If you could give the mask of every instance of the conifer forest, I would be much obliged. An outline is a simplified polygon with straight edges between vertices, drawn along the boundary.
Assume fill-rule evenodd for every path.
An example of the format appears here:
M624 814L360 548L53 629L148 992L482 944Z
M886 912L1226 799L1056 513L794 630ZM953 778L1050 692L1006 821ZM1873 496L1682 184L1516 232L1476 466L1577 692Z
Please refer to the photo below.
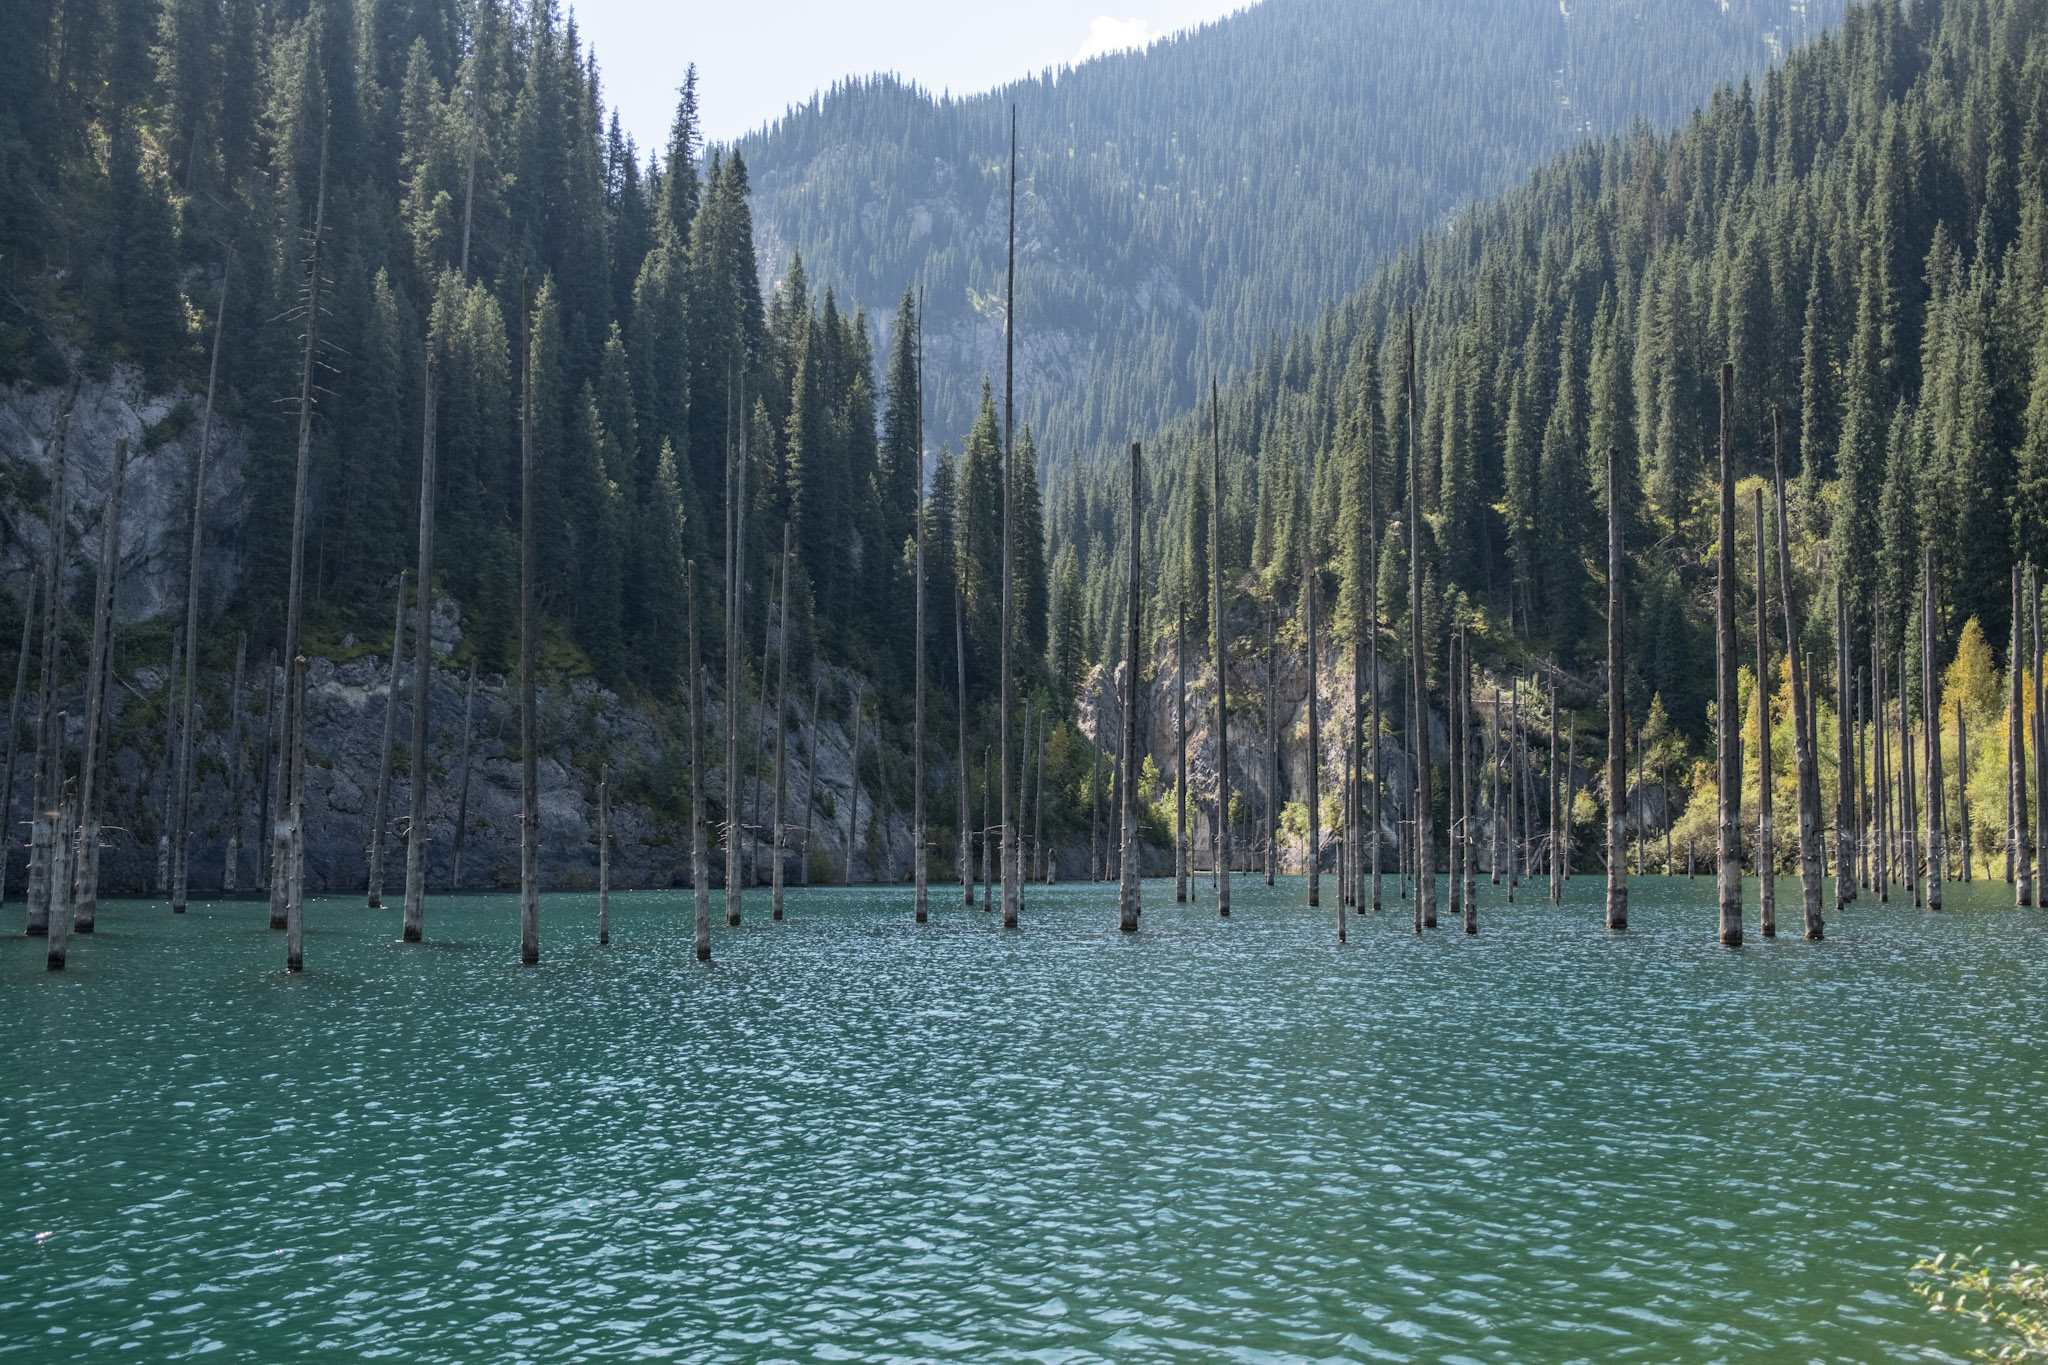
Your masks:
M2038 985L2048 952L2048 4L2017 0L1260 0L1175 33L1104 14L1075 60L978 93L855 71L739 137L712 137L711 70L677 50L667 132L643 146L577 12L552 0L0 0L0 901L17 932L0 987L21 1070L1 1090L0 1355L163 1358L1071 1360L1987 1359L2048 1361L2048 1275L2045 1260ZM591 0L660 34L733 22Z

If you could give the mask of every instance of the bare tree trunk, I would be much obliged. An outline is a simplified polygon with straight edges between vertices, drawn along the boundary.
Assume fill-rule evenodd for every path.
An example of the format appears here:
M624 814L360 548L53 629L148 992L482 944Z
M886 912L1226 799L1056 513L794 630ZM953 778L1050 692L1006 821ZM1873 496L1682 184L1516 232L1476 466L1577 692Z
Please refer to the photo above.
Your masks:
M813 691L809 715L810 719L803 843L805 853L801 885L809 886L809 861L813 831L813 814L816 802L820 703L822 696L822 673L814 662L813 667ZM972 901L970 884L967 903ZM963 811L965 810L963 785Z
M1042 717L1037 736L1033 804L1033 861L1032 878L1050 883L1051 879L1045 858L1043 795L1046 719Z
M1464 743L1461 759L1461 782L1464 841L1463 849L1465 932L1470 935L1478 932L1476 860L1477 849L1475 775L1473 764L1472 722L1475 710L1473 698L1473 672L1470 656L1469 628L1460 626L1461 671L1458 679L1461 733Z
M1321 835L1320 806L1321 753L1320 746L1319 645L1317 627L1317 572L1313 562L1312 540L1307 531L1307 518L1302 518L1302 542L1304 607L1306 631L1308 688L1307 703L1307 823L1308 827L1307 870L1307 897L1309 908L1319 908Z
M2034 861L2034 886L2036 903L2048 902L2048 849L2044 849L2044 834L2048 834L2048 809L2044 809L2043 795L2048 795L2048 745L2042 742L2048 735L2048 692L2044 692L2042 638L2037 567L2029 564L2023 580L2029 624L2029 657L2034 725L2032 733L2034 802L2031 808L2030 840ZM2021 805L2023 819L2027 817L2029 809L2023 798Z
M450 891L459 891L463 885L462 866L467 834L467 815L474 742L474 709L477 681L477 661L472 655L466 682L462 742L458 764L457 795L454 825L451 841Z
M388 802L395 741L395 728L401 676L406 572L401 570L396 597L392 659L380 750L378 776L373 802L368 855L367 909L382 909L385 827L388 820Z
M1129 525L1125 654L1127 663L1122 710L1122 723L1125 766L1120 788L1123 834L1118 926L1122 932L1136 932L1140 913L1141 843L1135 774L1139 761L1137 717L1140 669L1141 583L1141 446L1135 441L1130 446Z
M1178 604L1175 647L1176 707L1176 805L1174 839L1175 901L1183 904L1188 898L1190 849L1186 830L1187 806L1186 636L1186 608L1183 600Z
M75 380L64 400L53 428L48 523L48 545L42 579L45 590L37 733L26 932L30 937L48 934L54 895L55 813L62 792L64 733L55 704L64 607L63 570L68 523L68 429L78 386Z
M608 763L601 766L598 792L598 865L599 945L609 945L609 849L610 839L609 818Z
M1947 872L1944 782L1941 743L1941 697L1935 660L1936 634L1931 547L1924 547L1921 614L1921 660L1924 740L1926 752L1927 796L1925 803L1925 871L1927 908L1940 911Z
M165 682L164 722L165 726L165 757L162 813L157 826L155 892L167 897L170 889L171 861L170 827L175 799L175 778L180 712L178 704L178 685L182 677L182 637L174 634Z
M1409 545L1411 706L1413 713L1416 773L1415 826L1417 909L1421 928L1435 927L1436 919L1428 694L1429 664L1423 622L1423 578L1419 531L1423 506L1422 502L1415 378L1414 328L1412 312L1408 318L1405 348L1405 391L1409 455L1407 533Z
M1611 931L1625 931L1628 924L1628 889L1626 859L1626 777L1624 739L1626 730L1624 629L1625 615L1623 543L1618 448L1610 445L1606 453L1606 481L1609 543L1607 570L1608 605L1607 644L1609 746L1607 764L1608 810L1606 924Z
M287 685L287 707L292 718L289 742L289 789L291 796L286 818L287 838L283 841L286 908L287 971L303 970L303 786L305 778L304 707L308 663L304 655L297 655Z
M406 877L401 940L408 943L422 942L429 832L427 805L429 775L428 750L430 732L434 538L437 449L437 360L431 336L425 368L417 553L411 740L408 758L409 811L406 830Z
M1549 770L1547 784L1549 850L1547 860L1550 900L1554 906L1562 903L1562 865L1559 856L1563 823L1560 798L1561 756L1559 741L1559 706L1556 687L1553 681L1549 698L1549 746L1547 755Z
M967 743L967 704L962 595L956 579L952 591L956 651L956 729L957 757L956 798L958 829L957 869L965 907L971 908L975 900L973 865L973 841L971 801L969 789L970 773Z
M1489 726L1493 745L1487 766L1487 777L1490 848L1489 864L1490 884L1497 886L1502 882L1503 759L1505 743L1502 722L1502 703L1497 683L1492 700Z
M1767 939L1776 937L1775 908L1775 862L1773 768L1771 745L1771 699L1775 678L1770 663L1768 643L1768 609L1770 596L1766 574L1766 542L1762 486L1755 488L1754 521L1756 588L1757 682L1760 719L1759 736L1759 793L1757 839L1754 861L1759 881L1761 935ZM1795 715L1795 733L1799 725Z
M993 756L985 745L982 814L982 844L981 851L982 913L990 913L993 908L994 867L993 828L991 821L991 790L995 776Z
M326 172L328 157L328 129L323 130L318 194L306 289L306 321L298 410L298 430L284 655L294 673L286 687L283 732L290 752L297 752L302 726L299 718L304 696L301 639L305 528L311 459L310 429L317 347ZM293 871L285 880L282 899L274 876L271 897L271 925L287 931L287 970L301 970L300 933L294 929L303 911L297 872L302 832L295 823L304 805L299 787L300 766L295 758L280 774L281 807L290 813L279 830L278 853Z
M526 333L532 314L530 288L522 281L521 534L520 610L521 614L520 667L521 771L522 778L520 955L522 964L533 965L539 962L539 861L540 825L538 779L538 750L537 681L539 625L536 592L535 464L532 439L533 407L532 344Z
M1874 604L1872 609L1871 662L1872 803L1873 839L1871 853L1873 865L1871 874L1880 904L1888 903L1892 864L1890 816L1891 793L1887 737L1888 718L1885 706L1885 675L1883 666L1881 619Z
M230 702L227 785L227 807L229 822L221 884L222 895L234 895L237 889L243 827L242 790L245 692L247 653L247 632L238 632L236 656ZM93 873L97 877L97 856L95 852ZM102 724L108 724L108 717L103 717Z
M1720 943L1739 947L1743 938L1740 860L1741 818L1741 724L1738 710L1735 537L1733 423L1733 363L1723 363L1721 378L1718 554L1716 580L1718 807L1717 840L1717 892L1720 914Z
M1025 717L1017 784L1017 841L1015 874L1018 882L1017 901L1020 911L1024 908L1028 878L1024 866L1026 850L1025 834L1030 822L1029 786L1034 737L1034 722L1041 727L1043 723L1042 713L1034 718L1032 699L1027 695L1024 711ZM879 701L878 697L878 728L880 720Z
M1508 791L1506 804L1507 844L1508 904L1514 903L1522 869L1526 866L1526 815L1524 805L1525 783L1520 763L1519 678L1510 681L1508 728L1505 740L1505 760Z
M1773 406L1774 465L1773 476L1777 518L1777 551L1780 595L1786 635L1794 717L1794 738L1797 779L1800 859L1804 937L1811 942L1824 938L1822 903L1824 880L1822 810L1814 712L1816 700L1810 660L1800 645L1794 599L1782 462L1779 452L1780 416Z
M1923 908L1925 891L1919 842L1919 795L1909 713L1910 682L1906 667L1906 653L1902 643L1899 658L1899 714L1900 830L1904 837L1904 874L1917 908Z
M1566 754L1563 801L1559 816L1560 841L1559 852L1562 880L1568 882L1573 874L1572 860L1573 846L1572 814L1575 802L1576 758L1576 714L1566 716ZM1638 847L1638 872L1641 872L1641 838L1639 832ZM1638 749L1639 785L1641 753Z
M727 483L725 656L726 660L725 831L725 903L728 928L741 924L743 877L741 846L744 783L740 767L739 741L745 708L743 645L746 437L748 423L742 396L737 443L729 442Z
M1973 880L1973 867L1969 812L1968 771L1968 739L1961 699L1955 701L1958 729L1957 760L1959 797L1958 808L1958 827L1961 863L1961 880L1967 884Z
M1280 797L1279 737L1276 634L1277 630L1277 604L1268 609L1267 634L1266 687L1267 711L1266 742L1267 775L1262 836L1265 856L1264 871L1266 885L1273 886L1277 864L1277 832Z
M1463 879L1460 817L1462 809L1461 771L1462 739L1458 703L1458 672L1461 666L1459 632L1453 629L1448 638L1446 669L1447 773L1448 855L1447 859L1449 912L1453 919L1463 919Z
M1855 898L1859 840L1854 829L1854 756L1852 752L1848 623L1840 579L1837 575L1835 600L1835 701L1837 716L1836 877L1836 907L1838 911Z
M774 786L771 812L773 865L771 870L772 920L783 920L786 879L785 858L785 809L787 786L787 700L791 550L791 527L785 520L781 572L775 729ZM917 765L916 851L917 915L920 923L925 917L923 830L922 753L924 678L923 654L922 513L918 508L917 609L918 632L916 662L918 753Z
M1355 914L1361 912L1367 902L1364 870L1365 848L1364 808L1365 764L1364 740L1365 708L1363 687L1365 675L1365 631L1355 632L1352 644L1352 705L1350 721L1349 758L1351 773L1350 800L1347 809L1347 823L1351 833L1351 858L1346 887L1346 903L1352 906ZM1367 625L1368 618L1359 625Z
M107 506L103 514L102 543L95 592L94 624L85 714L86 730L77 804L78 844L74 859L74 901L77 933L95 933L101 824L99 816L110 705L112 631L120 567L120 539L129 439L117 438Z
M8 715L4 762L0 762L0 902L4 902L8 865L13 849L14 823L11 819L22 710L27 690L27 674L32 632L42 583L41 569L38 565L31 573L23 609L23 617L13 688Z
M175 770L176 789L171 835L173 849L172 900L174 913L182 913L186 908L189 876L189 824L192 778L200 715L196 700L200 581L203 546L204 498L228 281L233 255L230 247L224 268L198 449L190 478L191 515L187 550L184 705ZM89 709L88 725L95 723ZM89 774L84 783L91 785Z
M2021 577L2017 564L2012 571L2012 621L2008 658L2009 705L2008 710L2008 833L2006 855L2008 881L2016 881L2016 906L2029 908L2033 903L2032 858L2030 843L2025 706L2022 687L2025 670L2023 650L2023 613L2020 593Z
M694 910L694 957L699 963L711 960L708 867L703 776L704 694L700 661L697 574L694 559L686 564L686 588L689 637L688 642L691 791L690 796L690 848ZM811 765L815 774L816 755L813 747Z
M51 882L53 890L46 954L46 970L63 971L67 964L69 933L74 913L75 857L77 842L76 788L73 779L66 778L58 807L51 815L55 834ZM58 718L60 728L65 724L66 714L60 712Z
M264 709L264 725L257 766L260 774L259 825L257 844L257 868L258 884L267 894L275 875L273 842L268 832L276 823L275 793L273 789L274 775L282 770L281 737L278 721L282 703L281 691L283 684L275 653L267 653L263 667Z
M1102 748L1097 742L1092 744L1094 753L1090 792L1091 800L1091 836L1088 880L1103 880L1101 842L1102 828L1100 814Z
M920 289L916 339L918 400L916 439L918 466L914 489L914 572L915 698L914 702L913 843L914 923L928 923L928 891L925 758L926 622L924 468L922 379L923 375L922 327L923 295ZM786 674L787 590L788 556L785 548L784 669ZM782 783L778 745L778 794ZM778 812L778 868L780 819Z
M1007 287L1005 309L1005 367L1000 655L999 672L999 746L1001 750L1000 827L1003 929L1018 927L1018 888L1013 869L1018 832L1011 813L1010 763L1012 759L1014 598L1013 585L1015 562L1013 526L1016 481L1014 407L1014 322L1016 166L1016 109L1013 103L1011 114ZM1134 673L1138 665L1134 656L1130 663Z
M853 727L849 744L850 792L849 818L841 885L851 886L855 844L858 834L858 811L860 788L858 764L861 730L863 719L863 704L860 692L856 687L853 700Z
M1217 784L1215 809L1216 869L1219 918L1230 917L1231 861L1228 666L1228 642L1224 606L1221 522L1223 509L1220 443L1220 399L1217 381L1212 376L1212 491L1210 525L1210 563L1212 595L1212 653L1216 674Z

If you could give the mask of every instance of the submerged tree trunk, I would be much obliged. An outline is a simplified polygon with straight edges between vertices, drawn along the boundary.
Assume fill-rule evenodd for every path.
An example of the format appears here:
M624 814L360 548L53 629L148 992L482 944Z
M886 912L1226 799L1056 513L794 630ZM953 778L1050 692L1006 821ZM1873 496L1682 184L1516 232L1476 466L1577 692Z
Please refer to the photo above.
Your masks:
M1463 737L1458 709L1458 676L1461 665L1461 639L1458 630L1452 630L1447 641L1446 690L1447 751L1448 880L1449 911L1454 920L1463 916L1463 879L1461 833L1462 793L1461 770Z
M385 828L388 820L388 801L395 740L395 727L401 674L406 573L401 569L396 597L392 658L380 749L378 775L373 802L368 852L367 909L382 909Z
M791 550L791 527L785 520L781 572L781 592L778 613L778 665L775 718L774 788L771 809L772 868L771 872L772 920L784 919L785 869L785 806L787 786L787 700ZM917 604L918 630L916 664L917 721L918 739L916 818L916 910L919 923L925 920L922 763L923 704L924 692L923 659L922 514L918 509Z
M1367 472L1368 576L1370 602L1364 603L1368 674L1371 688L1370 738L1371 794L1368 816L1370 907L1376 912L1382 909L1383 888L1381 860L1384 771L1381 693L1382 687L1379 658L1380 622L1380 589L1378 484L1379 462L1376 452L1366 451Z
M1262 833L1265 883L1270 887L1274 884L1277 860L1277 834L1280 799L1279 782L1280 769L1279 758L1277 663L1276 637L1277 633L1277 605L1269 608L1267 627L1266 689L1267 707L1266 743L1267 776Z
M1018 887L1014 872L1017 832L1011 808L1010 765L1012 759L1014 598L1013 585L1015 562L1013 523L1016 485L1014 406L1014 320L1016 192L1016 107L1011 108L1009 186L1008 264L1005 309L1005 371L1000 616L999 703L999 746L1001 750L1000 831L1003 929L1018 927ZM1137 662L1133 655L1130 665L1135 673Z
M2006 856L2008 879L2016 882L2016 906L2030 908L2033 902L2032 858L2029 835L2029 797L2027 769L2027 742L2023 688L2025 669L2022 649L2023 619L2020 570L2016 564L2012 572L2012 621L2008 658L2008 835Z
M688 620L689 709L691 786L690 791L690 850L694 913L694 956L699 963L711 960L707 840L703 807L704 797L703 770L704 695L700 659L696 562L690 559L686 566L685 584ZM811 760L815 772L815 748Z
M66 778L57 809L51 813L55 833L51 882L53 890L46 956L46 970L63 971L67 964L69 933L74 913L74 881L77 834L76 789L73 779ZM65 713L59 713L58 722L61 727L65 722Z
M1464 928L1467 935L1478 933L1476 859L1477 852L1475 775L1472 741L1472 724L1475 711L1473 700L1473 671L1470 656L1470 640L1468 627L1460 626L1461 670L1458 677L1460 723L1463 746L1461 753L1461 820L1464 836L1462 863L1464 875Z
M1964 719L1961 697L1954 702L1958 725L1957 762L1959 799L1958 804L1958 830L1961 864L1961 880L1966 883L1973 881L1973 868L1969 811L1968 774L1968 737Z
M1212 493L1210 523L1210 544L1212 653L1216 676L1217 769L1215 812L1216 868L1219 917L1229 918L1231 906L1231 859L1228 679L1228 643L1224 607L1221 522L1223 489L1220 446L1220 400L1217 382L1212 376Z
M610 839L609 818L608 763L601 766L598 790L598 896L599 924L598 941L600 946L609 945L609 849Z
M284 855L281 873L286 892L287 971L303 970L303 786L305 774L304 705L307 660L302 654L295 657L287 686L287 707L292 718L288 744L289 757L287 765L290 800L285 821L288 837L281 842Z
M917 400L916 443L918 466L913 492L914 548L914 668L915 680L913 762L913 848L914 922L928 923L926 789L925 774L926 742L925 724L926 668L926 579L925 561L926 519L924 507L923 382L922 324L923 318L923 294L920 290L916 338L917 354ZM787 640L788 552L785 532L783 673L786 679ZM780 883L780 796L782 785L782 745L778 742L777 887ZM780 913L780 893L778 889L776 910Z
M1556 686L1553 681L1550 690L1549 700L1548 775L1545 792L1548 803L1548 845L1547 868L1550 900L1553 905L1560 905L1562 897L1562 862L1559 853L1563 840L1563 823L1560 796L1562 768L1559 740L1559 704Z
M533 965L539 961L539 817L537 683L539 620L536 593L536 523L535 519L536 473L533 446L532 344L525 334L531 314L531 297L523 282L522 309L521 495L520 644L521 796L521 883L520 962Z
M74 382L64 400L53 428L48 521L48 545L42 577L45 593L32 816L26 931L32 937L48 933L54 889L55 811L61 796L63 773L63 730L55 702L64 608L63 567L68 526L68 430L78 385Z
M861 731L864 716L861 694L856 687L853 700L853 726L849 747L849 778L850 798L849 817L842 873L842 885L851 886L855 843L858 835L858 811L860 788L858 765Z
M967 704L962 593L956 581L952 593L954 610L956 671L956 741L957 745L956 796L958 830L957 847L957 870L962 892L964 906L971 908L975 900L974 882L971 796L969 790L970 772L967 742Z
M227 784L227 807L229 823L224 856L221 888L223 895L234 895L237 889L243 825L242 793L245 694L247 653L247 632L238 633L230 706Z
M1188 899L1190 850L1186 827L1187 819L1187 731L1186 708L1186 602L1180 601L1177 610L1175 649L1176 779L1174 840L1175 901L1182 904Z
M1855 898L1858 841L1853 826L1854 797L1852 776L1854 769L1851 741L1848 624L1840 579L1838 574L1835 597L1835 702L1837 718L1836 762L1837 766L1836 819L1836 907L1838 911Z
M409 811L405 835L406 876L402 922L402 941L410 943L422 942L429 831L427 808L429 771L427 758L431 712L432 598L437 448L436 354L430 337L425 371L417 552L411 740L408 757Z
M171 861L170 828L175 800L175 777L180 711L178 704L178 685L183 675L182 636L174 634L165 682L164 722L165 726L165 747L163 803L157 828L155 880L153 885L156 893L168 897L170 889ZM288 800L288 784L284 789Z
M2033 750L2032 774L2034 798L2029 825L2033 862L2035 899L2037 903L2048 903L2048 850L2043 849L2044 833L2048 833L2048 809L2044 809L2043 795L2048 793L2048 744L2043 743L2044 735L2048 735L2048 707L2043 704L2048 698L2042 673L2043 649L2037 569L2029 564L2024 578L2029 638L2028 656L2033 720L2031 739ZM2028 816L2028 805L2022 800L2021 807L2023 820Z
M737 927L742 921L743 870L741 849L743 790L739 743L745 707L743 647L746 438L748 425L743 396L737 442L729 442L727 470L725 620L726 702L725 731L725 908L728 927Z
M993 755L985 745L980 866L982 890L981 908L983 913L991 913L993 906L994 869L993 863L994 853L993 843L994 833L991 817L992 786L995 775Z
M120 537L129 441L125 436L117 439L107 505L103 514L102 543L96 584L93 633L85 713L86 731L77 803L78 845L75 853L73 898L76 930L81 934L95 933L101 832L100 818L110 705L112 635L120 564Z
M1753 859L1759 882L1761 937L1775 938L1775 846L1773 812L1773 784L1771 695L1774 679L1768 649L1768 610L1770 597L1766 573L1766 541L1762 486L1755 488L1754 525L1756 588L1757 678L1759 715L1759 789L1757 843ZM1799 726L1795 713L1795 734Z
M1798 804L1800 868L1805 939L1816 942L1824 937L1822 902L1825 870L1823 858L1822 809L1814 712L1816 701L1811 661L1800 645L1794 599L1782 462L1778 453L1780 417L1773 407L1773 478L1776 509L1779 588L1786 636L1794 718L1794 740Z
M1136 932L1140 914L1141 839L1138 813L1136 771L1139 760L1137 717L1140 665L1141 591L1141 446L1133 441L1130 454L1126 626L1126 672L1122 710L1123 747L1126 758L1120 789L1123 831L1119 908L1119 929L1124 932Z
M1321 834L1320 813L1320 789L1321 765L1319 711L1319 645L1317 627L1317 572L1313 562L1312 542L1304 518L1302 538L1304 610L1306 621L1307 667L1307 817L1308 835L1307 902L1310 908L1319 907Z
M0 760L0 902L4 902L8 867L12 852L15 826L12 820L14 779L19 749L21 714L27 690L27 673L32 633L42 584L41 569L38 565L30 575L25 602L4 746L4 760Z
M1618 448L1610 445L1606 453L1606 480L1608 523L1608 551L1607 574L1608 601L1607 646L1609 740L1607 770L1608 774L1606 928L1625 931L1628 924L1628 889L1626 859L1626 777L1624 741L1626 730L1624 630L1625 616L1623 543Z
M1722 945L1739 946L1743 938L1740 860L1741 818L1741 730L1737 676L1734 453L1732 447L1733 397L1733 364L1723 363L1721 374L1718 553L1716 575L1717 651L1717 692L1716 703L1718 810L1717 835L1717 894L1720 916L1719 937Z
M1405 351L1405 392L1409 457L1407 532L1409 555L1410 692L1413 717L1416 773L1414 847L1416 851L1418 926L1425 928L1436 927L1436 892L1434 874L1428 699L1428 659L1423 621L1423 577L1419 530L1423 506L1421 487L1415 379L1414 325L1412 311L1408 317Z
M1941 702L1935 658L1936 634L1931 547L1924 547L1921 612L1921 656L1923 725L1926 760L1927 797L1925 803L1925 871L1926 903L1930 910L1942 909L1943 884L1947 877L1944 782L1941 745Z

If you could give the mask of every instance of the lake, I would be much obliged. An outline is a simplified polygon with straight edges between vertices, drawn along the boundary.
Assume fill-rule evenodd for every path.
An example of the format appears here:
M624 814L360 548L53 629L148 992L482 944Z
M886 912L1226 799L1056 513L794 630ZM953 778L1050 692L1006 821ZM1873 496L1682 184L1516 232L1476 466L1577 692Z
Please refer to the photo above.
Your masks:
M1340 948L1332 910L1306 911L1300 879L1238 880L1231 922L1148 881L1141 933L1116 933L1114 885L1031 887L1016 933L934 889L932 924L911 924L909 888L794 890L779 925L762 890L732 930L714 893L714 963L693 963L688 891L615 895L611 947L596 946L594 895L545 896L541 967L517 966L517 895L431 898L423 946L396 943L399 915L335 897L309 904L305 974L288 976L263 903L108 903L62 977L43 972L41 939L0 947L0 1006L11 1054L0 1096L0 1357L28 1360L393 1358L411 1361L1447 1361L1960 1359L1981 1335L1928 1313L1907 1288L1913 1259L1941 1247L2048 1258L2048 912L2013 910L2003 882L1951 887L1943 914L1863 902L1829 918L1830 939L1716 946L1712 880L1637 879L1627 934L1602 930L1603 882L1580 876L1560 909L1483 888L1482 934L1411 933L1405 903L1354 918ZM1796 882L1779 888L1780 923L1798 923Z

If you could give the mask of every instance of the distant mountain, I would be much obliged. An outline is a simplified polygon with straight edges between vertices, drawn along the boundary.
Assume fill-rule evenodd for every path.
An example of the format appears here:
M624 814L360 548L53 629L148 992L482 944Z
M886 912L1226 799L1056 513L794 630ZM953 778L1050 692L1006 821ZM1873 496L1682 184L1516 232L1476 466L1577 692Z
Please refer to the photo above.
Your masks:
M1111 56L973 97L940 98L887 76L848 82L737 145L749 167L762 266L773 277L801 250L811 280L865 306L877 328L911 283L928 288L927 343L932 444L966 432L983 374L1001 378L1006 111L1015 102L1019 118L1018 412L1037 426L1045 457L1146 429L1186 405L1209 373L1244 365L1266 339L1311 321L1328 302L1360 288L1386 254L1519 180L1546 157L1587 134L1618 131L1640 116L1660 128L1687 116L1720 81L1740 80L1839 18L1841 0L1271 0L1142 52Z

